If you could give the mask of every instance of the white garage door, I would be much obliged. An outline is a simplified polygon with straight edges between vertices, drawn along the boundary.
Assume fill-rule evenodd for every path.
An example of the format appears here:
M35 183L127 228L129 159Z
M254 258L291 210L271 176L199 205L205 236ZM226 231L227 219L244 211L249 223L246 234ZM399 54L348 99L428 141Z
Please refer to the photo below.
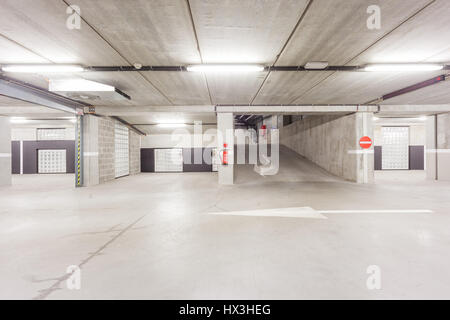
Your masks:
M115 176L116 178L128 175L129 173L129 135L128 128L117 122L115 124Z
M38 173L66 173L66 149L62 150L38 150Z
M382 169L392 170L395 169L400 170L405 169L409 169L409 127L382 127Z

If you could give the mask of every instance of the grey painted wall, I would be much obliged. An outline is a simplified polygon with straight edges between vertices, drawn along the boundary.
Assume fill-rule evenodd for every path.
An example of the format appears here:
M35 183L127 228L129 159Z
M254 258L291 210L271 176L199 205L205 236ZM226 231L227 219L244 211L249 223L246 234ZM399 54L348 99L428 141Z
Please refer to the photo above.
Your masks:
M212 148L183 148L183 172L212 172L212 162L211 156ZM194 161L195 153L198 152L199 156L201 155L201 163L196 164Z
M183 172L212 172L211 155L212 148L183 148ZM162 149L160 148L142 148L140 151L140 159L141 165L140 165L142 172L155 172L154 151L156 149ZM196 164L195 165L194 160L195 152L201 152L202 154L202 163Z
M409 170L424 170L424 146L409 146Z
M424 156L425 146L409 146L409 170L424 170ZM382 146L374 146L374 155L375 165L374 170L382 170L382 159L383 155L382 150L383 152Z
M380 146L374 146L374 170L382 170L382 147Z
M12 174L20 174L20 160L21 156L20 149L20 141L11 141L11 158Z
M75 151L75 140L42 140L40 141L23 141L23 174L34 174L38 173L38 149L66 149L66 167L67 173L74 173Z

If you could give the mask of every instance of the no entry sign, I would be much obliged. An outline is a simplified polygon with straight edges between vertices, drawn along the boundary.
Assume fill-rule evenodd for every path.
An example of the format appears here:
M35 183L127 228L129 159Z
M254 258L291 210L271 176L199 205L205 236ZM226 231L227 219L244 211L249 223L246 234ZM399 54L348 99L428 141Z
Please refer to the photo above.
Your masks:
M359 143L361 147L361 148L365 149L369 149L372 145L372 141L370 137L366 136L365 136L360 139Z

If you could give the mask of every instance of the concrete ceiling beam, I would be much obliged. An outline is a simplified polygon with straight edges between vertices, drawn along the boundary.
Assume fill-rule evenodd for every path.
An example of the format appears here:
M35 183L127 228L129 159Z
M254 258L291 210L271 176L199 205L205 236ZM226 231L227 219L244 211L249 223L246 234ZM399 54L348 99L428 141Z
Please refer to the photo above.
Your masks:
M8 97L47 107L53 109L74 114L76 114L78 110L82 110L86 105L49 92L49 91L44 90L0 75L0 94Z
M385 115L390 115L388 114L397 115L419 115L445 113L450 112L450 104L445 104L441 105L379 105L379 113Z
M149 113L156 112L183 113L215 113L215 105L189 105L187 106L96 106L94 109L96 114L107 116L124 116L131 115L129 116L145 115Z
M366 112L374 112L378 111L378 106L374 105L359 106L357 105L290 105L268 105L260 106L254 105L250 106L246 105L239 106L235 105L236 106L217 106L216 109L217 113L224 112L230 112L240 114L249 114L247 115L256 114L304 114L337 113L349 113L361 111Z

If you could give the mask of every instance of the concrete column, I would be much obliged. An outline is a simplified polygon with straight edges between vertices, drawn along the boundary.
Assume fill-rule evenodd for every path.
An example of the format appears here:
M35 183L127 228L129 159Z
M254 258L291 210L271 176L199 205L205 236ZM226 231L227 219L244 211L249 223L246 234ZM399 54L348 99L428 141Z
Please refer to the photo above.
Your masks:
M0 117L0 186L7 186L11 185L11 141L11 129L10 122L8 117Z
M426 175L427 179L432 180L437 180L437 155L436 151L437 147L436 125L437 115L432 116L428 116L426 122L426 143L425 147Z
M83 185L86 186L96 185L99 184L99 118L91 115L84 115L83 118Z
M426 153L427 151L426 162L427 179L435 180L450 181L450 113L446 113L428 117L426 130L427 138Z
M360 138L367 136L371 138L373 143L374 137L373 114L372 112L357 112L356 115L356 150L360 150L362 152L356 154L357 160L357 166L356 170L357 178L356 182L365 184L374 182L374 163L373 144L370 149L362 149L359 144Z
M232 113L217 113L217 131L218 135L217 139L218 145L218 152L222 153L224 143L228 144L228 165L222 165L222 162L219 164L218 169L219 184L226 185L232 185L234 182L234 176L235 172L234 167L234 118Z
M438 180L450 181L450 113L437 115L437 176Z

